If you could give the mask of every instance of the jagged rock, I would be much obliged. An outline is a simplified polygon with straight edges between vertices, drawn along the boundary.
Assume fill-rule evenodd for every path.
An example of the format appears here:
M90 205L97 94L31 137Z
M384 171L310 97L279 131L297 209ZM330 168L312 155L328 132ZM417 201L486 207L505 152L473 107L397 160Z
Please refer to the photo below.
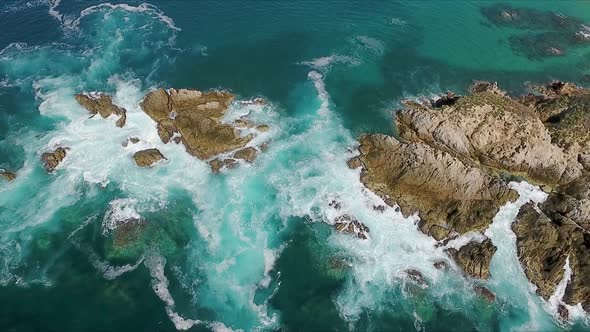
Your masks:
M126 111L125 109L114 104L111 96L103 93L82 93L80 94L76 94L75 98L81 106L85 107L92 115L100 114L102 118L106 118L114 114L120 117L115 124L119 127L124 127L126 120Z
M559 186L557 192L550 193L545 203L541 204L537 211L531 202L522 207L512 227L517 239L518 256L529 280L537 286L537 293L547 299L554 293L556 286L564 277L564 266L568 257L572 274L563 299L565 303L574 305L581 303L585 310L590 310L590 229L589 225L590 217L590 188L588 176L584 176L565 186Z
M341 206L341 203L336 201L337 200L333 200L327 205L330 207L334 208L336 210L340 210Z
M252 134L242 137L236 128L237 126L222 122L222 118L234 97L229 92L219 91L203 92L195 90L179 89L160 89L148 93L140 104L143 111L158 123L158 132L163 142L167 143L174 134L180 134L181 140L185 146L188 153L200 159L205 160L219 154L243 147L254 138Z
M211 169L214 174L219 173L222 168L232 168L237 164L236 160L227 158L229 159L227 159L222 160L218 159L211 160L209 163Z
M346 162L349 168L354 169L361 167L362 167L362 163L360 158L358 158L354 157L356 158L352 158Z
M0 169L0 177L4 178L7 181L12 181L16 179L16 174L12 172L2 169Z
M66 152L68 148L59 147L52 152L47 152L42 154L41 158L44 164L45 169L49 172L53 172L55 169L61 162L66 156L67 152Z
M256 126L256 129L261 132L265 132L269 130L270 127L268 125L262 124L264 125L260 125Z
M356 219L351 216L347 214L339 216L334 219L334 226L337 231L349 234L352 234L361 239L367 239L367 233L369 233L369 228Z
M139 151L134 154L134 159L137 165L141 167L150 167L154 164L161 160L166 159L161 153L158 149L147 149Z
M415 269L409 269L405 271L405 273L412 282L413 282L422 288L427 288L428 286L428 282L427 284L426 280L421 272Z
M136 144L140 142L140 139L137 137L131 137L122 143L123 148L124 147L126 147L130 144L128 143L135 144Z
M501 171L525 177L534 182L553 185L566 183L581 175L582 166L575 157L568 154L560 147L552 143L552 137L541 120L533 109L509 97L485 90L460 98L453 105L439 109L419 107L406 109L397 112L396 122L399 134L404 140L426 144L472 162L491 174Z
M475 286L474 287L474 291L486 300L491 303L495 302L496 298L495 294L487 288L483 286L477 285Z
M562 321L568 321L569 319L569 312L567 308L562 304L559 304L557 308L557 312L559 316Z
M373 210L376 211L383 213L385 211L386 207L387 206L381 205L373 205Z
M252 147L246 147L234 153L233 158L238 159L242 159L248 162L253 162L256 157L257 153L256 149Z
M486 238L483 242L480 243L472 241L462 247L458 250L450 247L447 251L458 265L470 276L483 279L487 279L489 276L489 266L492 258L497 249L492 243L491 240Z
M399 205L403 214L407 216L418 212L421 219L419 226L423 232L441 240L454 231L461 233L476 230L485 230L500 207L507 202L517 198L517 193L509 188L504 182L483 173L480 169L466 164L448 153L420 143L402 143L391 137L383 135L364 135L360 139L358 162L365 166L361 173L361 180L364 185L383 198L386 203L391 206Z
M431 102L432 107L435 108L440 108L444 106L449 106L455 104L455 102L461 98L461 96L455 95L455 94L451 92L447 92L446 94Z
M449 267L448 263L445 261L437 261L433 264L436 269L441 270L447 270Z

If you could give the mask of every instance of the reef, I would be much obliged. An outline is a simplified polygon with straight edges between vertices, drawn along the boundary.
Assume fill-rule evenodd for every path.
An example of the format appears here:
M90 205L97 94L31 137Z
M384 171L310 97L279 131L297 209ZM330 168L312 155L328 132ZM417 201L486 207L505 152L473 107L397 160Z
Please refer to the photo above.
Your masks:
M483 232L490 225L500 206L516 199L518 195L506 184L513 180L525 180L539 186L548 193L548 199L537 207L529 202L522 207L512 227L515 234L519 259L528 278L543 298L548 299L565 276L566 262L572 271L563 300L567 304L581 304L585 310L590 310L590 169L590 91L570 83L553 82L545 86L529 86L530 92L523 96L511 97L494 83L476 82L465 97L449 93L437 100L425 102L405 102L406 108L395 112L399 138L378 134L360 136L358 155L347 162L350 168L361 168L361 181L369 189L377 194L390 206L399 206L404 215L419 214L419 230L445 244L453 237L473 231ZM450 248L446 251L468 276L484 279L490 276L489 265L496 249L489 238L481 242L473 241L457 249ZM484 298L493 299L486 291L478 290Z

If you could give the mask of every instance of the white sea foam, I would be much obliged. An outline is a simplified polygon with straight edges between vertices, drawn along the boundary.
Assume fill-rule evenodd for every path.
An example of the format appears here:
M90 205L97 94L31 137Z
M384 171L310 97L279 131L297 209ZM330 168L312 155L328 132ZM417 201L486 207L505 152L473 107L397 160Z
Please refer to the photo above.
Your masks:
M356 36L354 39L355 42L363 47L367 49L371 52L377 55L381 55L384 53L385 47L382 41L372 37L362 35L360 36Z
M105 215L102 224L102 231L103 235L107 234L118 227L121 223L135 222L139 221L141 218L140 214L137 212L136 208L137 200L129 198L121 198L110 201L108 209Z
M349 56L335 54L328 56L316 58L310 61L305 61L300 63L300 64L308 66L316 70L325 71L329 70L330 67L335 64L357 65L360 63L359 60Z
M175 25L173 20L155 6L148 3L143 3L137 6L133 6L125 3L119 4L113 4L107 2L85 8L80 13L79 17L71 22L69 25L70 28L76 28L80 25L80 20L89 15L106 10L122 10L130 12L147 14L164 23L171 29L175 31L180 31L182 30Z

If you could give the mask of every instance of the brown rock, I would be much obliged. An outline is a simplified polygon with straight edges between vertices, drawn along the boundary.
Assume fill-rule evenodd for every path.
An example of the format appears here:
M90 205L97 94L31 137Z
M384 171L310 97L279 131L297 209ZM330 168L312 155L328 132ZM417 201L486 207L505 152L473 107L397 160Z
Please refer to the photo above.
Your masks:
M563 301L568 304L574 305L581 303L585 310L590 310L590 229L589 225L590 215L590 188L588 176L584 176L569 184L558 188L557 192L550 193L545 203L541 204L538 210L530 203L522 207L512 227L517 239L517 248L520 261L529 280L537 286L537 293L547 300L555 291L556 286L564 277L564 264L569 256L569 264L572 271L571 279L567 286Z
M582 166L575 157L568 154L560 147L552 143L552 137L535 110L511 98L487 90L462 97L450 106L441 109L427 108L413 108L397 111L396 122L400 136L407 141L426 144L472 162L488 173L495 174L499 171L525 177L534 182L553 185L566 183L581 175Z
M464 163L450 154L421 143L401 143L392 137L381 135L365 135L360 138L360 155L358 159L365 167L360 176L364 185L383 198L388 205L393 206L397 203L405 216L418 213L421 219L419 227L424 233L434 236L438 241L450 234L451 230L461 233L486 229L501 206L510 200L515 200L517 196L516 192L510 190L504 182L485 174L479 169Z
M557 312L559 316L562 321L568 321L569 319L569 312L567 308L562 304L559 304L557 310Z
M262 125L255 126L257 127L255 128L259 131L263 132L267 132L269 130L269 126L264 124Z
M5 180L10 182L16 179L16 174L12 172L2 169L0 169L0 177L4 178Z
M349 168L354 169L361 167L362 167L362 162L360 158L359 157L355 157L348 160L347 164Z
M474 287L474 291L490 303L491 303L495 302L496 298L495 294L487 288L483 286L477 285L475 286Z
M45 169L49 172L53 172L55 169L59 164L65 158L67 153L66 152L68 148L59 147L52 152L47 152L42 154L41 158L44 164Z
M200 159L205 160L219 154L245 146L253 138L252 134L243 138L233 126L220 121L233 99L233 95L222 91L202 92L194 90L178 89L172 89L166 90L161 89L148 93L140 104L143 111L159 124L159 133L163 141L167 143L175 132L181 133L182 142L190 154Z
M248 162L253 162L256 157L257 151L255 148L251 147L247 147L247 148L242 149L234 153L233 158L240 159L242 159Z
M233 159L224 159L223 161L219 159L214 159L209 162L213 174L219 173L221 169L226 168L233 168L238 163Z
M114 114L121 117L117 120L116 125L119 127L124 127L126 120L126 110L123 108L116 105L112 102L112 97L106 94L102 93L93 93L89 94L85 93L75 95L75 98L81 106L85 107L92 115L100 114L102 118L106 118Z
M448 252L458 265L469 275L476 278L485 279L489 278L489 265L493 256L497 249L492 243L490 239L486 239L481 243L475 242L473 241L462 247L458 250L451 248L447 250Z
M361 239L367 239L367 233L369 233L369 228L360 222L355 218L347 214L339 216L334 219L334 226L337 231L349 234L352 234Z
M166 159L161 153L158 149L147 149L139 151L134 154L134 159L137 165L141 167L150 167L157 162L161 160Z

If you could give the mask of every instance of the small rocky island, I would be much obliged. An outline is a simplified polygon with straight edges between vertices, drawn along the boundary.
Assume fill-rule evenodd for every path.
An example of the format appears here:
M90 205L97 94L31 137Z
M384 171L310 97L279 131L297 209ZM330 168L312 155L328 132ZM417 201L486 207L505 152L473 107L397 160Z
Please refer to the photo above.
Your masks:
M224 122L224 116L234 100L234 95L226 91L220 91L214 90L207 92L185 89L158 89L148 93L139 104L141 108L156 124L156 129L161 140L165 145L172 141L177 144L183 144L189 154L199 159L208 161L213 172L218 173L221 169L234 167L240 159L252 163L259 151L267 149L267 144L263 143L259 146L248 146L258 133L267 131L269 127L265 124L256 124L243 117L230 123ZM117 127L125 127L127 110L114 104L111 96L104 93L94 93L78 93L75 98L81 106L85 107L92 115L100 114L104 119L113 115L119 117L116 123ZM145 167L153 166L157 161L167 159L156 149L146 149L135 153L134 158L138 166ZM251 101L241 101L242 105L253 104L263 105L267 102L261 98L256 98ZM123 143L125 147L130 142L134 144L139 142L140 138L134 137Z
M521 97L510 97L494 83L477 82L470 89L470 95L460 96L450 93L438 99L425 102L406 101L404 109L396 112L395 122L399 137L374 134L359 137L359 155L348 162L351 168L361 168L361 180L366 187L380 196L389 206L399 206L404 215L419 214L419 229L444 244L448 240L471 231L484 232L501 206L517 199L518 194L507 185L510 180L523 180L538 185L550 195L537 209L532 202L522 207L512 227L517 238L518 255L526 275L543 298L548 299L564 276L566 260L573 271L562 302L573 305L581 303L585 310L590 311L590 180L590 91L569 83L555 82L543 87L531 87L531 92ZM448 253L469 276L486 279L489 275L489 264L496 249L488 238L481 242L473 241L458 249L448 248Z

